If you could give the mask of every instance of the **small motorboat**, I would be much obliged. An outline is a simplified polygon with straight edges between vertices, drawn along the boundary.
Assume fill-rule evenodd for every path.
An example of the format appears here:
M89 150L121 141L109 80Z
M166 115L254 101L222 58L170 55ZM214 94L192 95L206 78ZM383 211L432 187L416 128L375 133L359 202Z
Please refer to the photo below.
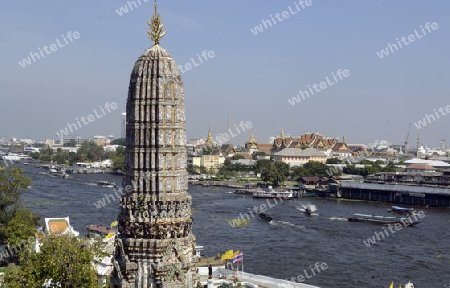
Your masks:
M71 177L64 171L59 171L55 169L50 168L49 170L50 172L48 174L53 177L67 178Z
M114 182L104 181L99 181L98 180L97 185L108 188L113 188L118 187Z
M302 209L298 209L303 212L304 212L306 216L312 216L315 211L317 210L316 206L311 204L306 204L308 205L302 205L303 207Z
M258 214L257 214L259 219L260 219L267 222L271 222L273 219L269 214L262 212L258 212Z
M310 205L307 205L305 208L305 213L307 216L311 216L312 211Z
M392 206L390 210L389 208L389 211L396 214L410 215L414 213L414 208L407 208L396 206Z

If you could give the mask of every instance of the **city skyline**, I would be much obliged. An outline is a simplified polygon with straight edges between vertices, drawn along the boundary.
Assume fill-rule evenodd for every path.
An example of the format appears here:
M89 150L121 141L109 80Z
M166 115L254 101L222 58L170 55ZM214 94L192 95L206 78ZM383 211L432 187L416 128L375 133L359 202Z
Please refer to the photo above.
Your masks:
M415 147L418 125L424 126L420 134L424 145L439 147L440 139L445 138L449 130L446 116L450 86L446 81L449 75L444 63L449 57L448 20L445 13L450 5L444 1L425 3L421 1L328 2L283 0L278 2L212 3L205 1L186 3L182 1L160 2L159 9L170 37L161 41L180 66L186 92L187 139L205 138L210 124L213 135L228 133L228 114L235 123L251 121L257 142L267 143L269 137L278 135L282 128L291 135L296 136L308 131L331 137L347 136L349 143L365 143L390 139L393 144L404 144L410 122L409 147ZM1 56L4 74L1 78L0 136L43 140L56 138L56 132L72 127L75 133L68 136L121 135L121 115L125 110L130 65L152 42L146 39L145 25L153 9L152 1L101 1L91 3L60 3L52 0L45 4L28 1L17 3L9 1L1 12L1 32L6 45ZM230 140L244 144L251 132L247 131ZM103 107L108 103L117 103L117 109L109 112ZM349 71L349 77L339 78L338 70ZM30 57L30 65L20 65L26 57Z
M188 142L202 139L206 140L210 131L216 144L230 143L237 146L244 146L252 133L259 144L272 144L274 139L281 136L284 127L281 127L279 131L275 131L266 139L259 140L258 131L251 129L253 124L250 122L245 123L242 121L236 124L234 120L230 120L230 116L228 114L228 121L220 124L218 129L211 128L210 122L207 130L205 130L204 135L196 138L191 137L187 137ZM126 113L122 111L120 122L120 131L119 135L97 133L92 135L87 135L71 133L59 133L53 138L34 139L12 135L10 136L0 135L0 141L9 141L15 138L17 142L27 142L34 141L42 143L48 140L60 141L62 135L64 140L71 139L93 139L100 136L112 140L121 138L125 138L125 130L126 120L125 122ZM425 118L413 124L419 129L423 129L427 130L425 137L421 137L420 145L438 149L442 147L442 142L443 138L438 138L437 134L427 128L427 122L431 123L441 118L435 108L433 113L427 114ZM285 137L292 137L297 138L304 134L318 134L328 138L336 138L343 142L344 135L325 135L319 131L304 130L303 132L296 134L289 131L284 132ZM390 145L405 145L405 141L397 143L390 141L390 135L385 139L372 139L366 142L351 141L346 143L353 144L361 144L370 146L379 143L390 143ZM71 126L75 128L77 124L82 128L82 123L86 124L87 118L80 120L76 117L77 123L68 123L64 129L69 132ZM417 148L417 139L410 137L408 143L410 148ZM438 111L445 117L442 107ZM446 148L450 148L446 141L444 141ZM242 125L250 125L247 130ZM216 131L224 131L221 133L216 133ZM228 135L227 138L224 139L224 135ZM450 105L446 107L450 110ZM78 131L73 128L73 132Z

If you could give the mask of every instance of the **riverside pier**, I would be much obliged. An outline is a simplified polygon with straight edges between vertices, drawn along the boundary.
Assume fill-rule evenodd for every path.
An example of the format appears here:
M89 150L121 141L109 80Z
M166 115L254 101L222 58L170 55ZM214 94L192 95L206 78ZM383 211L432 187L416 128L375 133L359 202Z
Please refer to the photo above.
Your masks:
M340 191L343 198L363 200L389 202L399 204L430 206L441 207L450 207L450 189L444 188L439 188L424 186L400 185L367 183L349 182L342 182L340 185Z

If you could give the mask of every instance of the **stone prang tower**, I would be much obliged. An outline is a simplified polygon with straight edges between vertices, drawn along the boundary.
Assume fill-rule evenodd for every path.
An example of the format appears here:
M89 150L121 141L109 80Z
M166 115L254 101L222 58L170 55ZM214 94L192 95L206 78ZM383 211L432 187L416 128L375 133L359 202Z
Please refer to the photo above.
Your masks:
M159 45L159 40L166 34L155 3L155 13L150 22L147 32L155 44L143 53L136 62L131 73L126 110L126 172L123 183L124 193L120 200L120 211L118 217L119 232L116 242L112 280L114 287L126 288L193 288L198 281L193 257L194 253L195 238L192 234L191 197L187 192L188 187L186 167L187 160L184 93L180 71L172 56Z

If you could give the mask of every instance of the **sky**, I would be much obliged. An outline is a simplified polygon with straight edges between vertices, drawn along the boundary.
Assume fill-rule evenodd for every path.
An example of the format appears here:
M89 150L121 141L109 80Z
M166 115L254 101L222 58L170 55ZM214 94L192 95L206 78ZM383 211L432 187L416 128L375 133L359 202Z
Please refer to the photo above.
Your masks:
M158 5L167 33L161 44L181 66L193 61L204 51L213 51L214 56L182 73L185 93L187 138L206 138L209 126L214 136L225 133L231 134L231 143L243 145L253 131L258 143L269 143L269 137L279 135L282 127L287 135L298 136L306 132L316 132L329 137L346 137L348 143L367 143L388 140L395 144L404 144L410 123L409 144L415 148L419 126L422 144L437 147L450 130L446 107L450 102L450 69L450 34L449 1L388 0L312 0L302 5L298 0L195 1L175 0L159 0ZM153 44L146 33L147 21L153 13L153 1L89 0L68 1L54 0L37 1L6 1L0 10L0 64L0 137L32 138L37 140L54 139L60 130L92 113L91 121L72 129L71 136L120 135L121 114L125 109L130 73L138 57ZM27 64L22 60L41 51L44 56ZM314 91L303 98L295 98L301 92ZM389 54L380 54L391 43ZM251 124L237 129L242 121ZM230 121L232 133L227 132ZM45 45L50 53L42 51Z

